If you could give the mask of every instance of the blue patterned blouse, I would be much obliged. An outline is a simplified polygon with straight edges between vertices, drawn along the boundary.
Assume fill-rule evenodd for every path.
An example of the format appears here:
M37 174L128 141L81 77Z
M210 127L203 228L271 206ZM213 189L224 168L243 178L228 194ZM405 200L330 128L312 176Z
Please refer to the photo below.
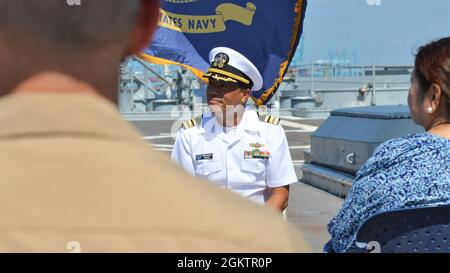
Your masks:
M420 206L434 206L450 204L450 140L428 133L409 135L401 138L391 140L379 146L375 151L373 155L361 168L357 174L351 190L341 209L337 215L327 226L332 239L323 249L327 252L346 252L355 241L357 230L364 220L370 216L380 212L397 209Z

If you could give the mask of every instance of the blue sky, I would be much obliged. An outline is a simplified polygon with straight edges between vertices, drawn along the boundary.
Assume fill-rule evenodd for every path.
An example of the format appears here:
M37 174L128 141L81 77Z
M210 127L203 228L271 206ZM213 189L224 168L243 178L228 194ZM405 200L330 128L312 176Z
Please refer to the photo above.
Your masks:
M412 64L414 59L413 53L421 45L431 40L439 37L450 36L450 0L309 0L304 25L303 63L308 63L312 61L333 59L342 61L347 59L349 63L366 64ZM380 5L369 5L368 1L375 4L379 1ZM298 53L297 58L302 57Z

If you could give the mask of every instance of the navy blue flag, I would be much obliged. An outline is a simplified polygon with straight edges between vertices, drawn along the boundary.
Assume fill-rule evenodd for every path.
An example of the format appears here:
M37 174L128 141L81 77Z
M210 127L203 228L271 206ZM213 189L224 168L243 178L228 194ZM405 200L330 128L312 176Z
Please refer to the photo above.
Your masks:
M209 67L209 52L216 47L228 47L237 50L253 62L259 70L264 80L263 89L252 94L256 104L261 105L269 101L279 86L295 53L301 35L307 0L248 0L244 1L234 0L161 0L161 11L158 29L151 44L143 52L140 57L149 62L160 64L174 64L181 65L193 71L196 76L201 77Z

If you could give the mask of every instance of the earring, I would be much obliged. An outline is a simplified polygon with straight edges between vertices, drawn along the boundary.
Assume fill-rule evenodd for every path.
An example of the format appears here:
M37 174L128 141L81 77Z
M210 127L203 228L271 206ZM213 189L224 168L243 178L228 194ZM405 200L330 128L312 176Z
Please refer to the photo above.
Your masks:
M433 111L432 107L429 107L427 110L427 111L430 115Z

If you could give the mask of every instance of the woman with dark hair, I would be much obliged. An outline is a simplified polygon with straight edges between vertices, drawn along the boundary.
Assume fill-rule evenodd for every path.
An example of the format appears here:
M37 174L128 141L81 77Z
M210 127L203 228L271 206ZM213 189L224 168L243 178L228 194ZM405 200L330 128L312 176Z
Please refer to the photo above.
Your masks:
M436 206L450 204L450 36L431 43L420 48L416 56L415 67L411 77L411 86L408 97L408 102L414 122L424 127L427 133L414 134L391 140L379 146L371 157L358 172L350 192L342 208L334 219L329 223L328 228L332 238L325 247L325 252L346 252L354 244L357 231L364 220L377 213L396 209L425 206Z

